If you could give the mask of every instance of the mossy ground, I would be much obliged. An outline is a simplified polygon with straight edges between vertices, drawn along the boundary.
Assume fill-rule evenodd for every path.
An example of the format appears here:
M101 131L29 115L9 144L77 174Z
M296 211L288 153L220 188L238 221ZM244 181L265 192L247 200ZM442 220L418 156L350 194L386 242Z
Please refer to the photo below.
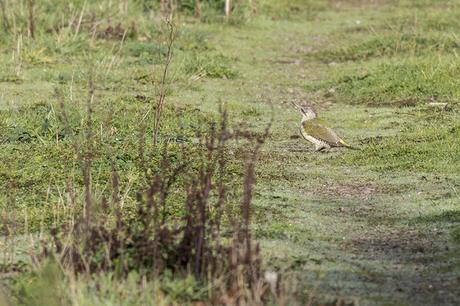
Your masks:
M220 103L225 101L233 123L243 122L256 130L263 129L273 115L272 134L260 157L254 209L255 232L262 245L266 265L284 270L298 279L295 290L300 295L315 295L320 301L334 303L341 299L363 305L455 305L460 303L460 250L459 243L460 209L460 89L458 82L460 41L454 31L459 27L454 1L372 1L298 1L286 7L276 1L263 1L263 11L241 24L231 25L183 20L173 67L176 78L170 95L162 137L183 139L216 114ZM64 164L63 159L71 160L73 154L63 128L56 121L57 103L54 88L64 89L68 103L83 104L88 57L74 41L55 50L49 48L50 42L45 39L27 46L21 58L11 59L14 43L2 48L0 78L1 206L13 205L21 218L26 215L32 231L51 224L56 218L52 210L64 188L69 172L78 170L78 165ZM114 160L124 173L124 185L135 184L137 170L132 157L137 153L132 133L138 113L149 109L145 101L154 97L153 86L149 79L162 47L131 38L120 48L120 42L101 39L90 45L101 71L96 80L99 121L104 123L109 116L118 137L105 140L102 132L95 177L103 183ZM299 115L290 107L290 102L312 101L323 117L349 142L362 150L334 150L317 154L298 134ZM76 128L79 123L79 114L71 114ZM89 44L84 37L76 36L81 45ZM124 153L113 158L111 150ZM448 104L432 106L431 102Z

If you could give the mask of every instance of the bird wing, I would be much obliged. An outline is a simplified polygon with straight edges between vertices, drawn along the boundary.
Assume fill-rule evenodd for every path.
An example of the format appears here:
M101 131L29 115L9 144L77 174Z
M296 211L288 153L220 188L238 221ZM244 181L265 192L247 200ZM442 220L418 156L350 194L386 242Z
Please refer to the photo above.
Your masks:
M305 133L328 144L332 146L340 146L343 141L333 130L327 127L324 121L318 118L313 118L315 119L305 121L302 123L302 127Z

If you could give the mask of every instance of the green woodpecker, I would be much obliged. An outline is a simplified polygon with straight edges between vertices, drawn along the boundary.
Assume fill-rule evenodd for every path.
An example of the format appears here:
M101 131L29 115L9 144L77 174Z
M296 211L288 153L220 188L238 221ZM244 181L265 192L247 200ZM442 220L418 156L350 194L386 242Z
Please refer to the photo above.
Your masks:
M301 113L302 117L300 129L301 135L308 141L315 145L315 151L319 151L333 147L344 147L352 149L356 149L349 145L337 135L335 131L328 127L325 121L319 118L318 117L316 112L313 107L307 104L302 105L298 105L293 102L294 107L298 109Z

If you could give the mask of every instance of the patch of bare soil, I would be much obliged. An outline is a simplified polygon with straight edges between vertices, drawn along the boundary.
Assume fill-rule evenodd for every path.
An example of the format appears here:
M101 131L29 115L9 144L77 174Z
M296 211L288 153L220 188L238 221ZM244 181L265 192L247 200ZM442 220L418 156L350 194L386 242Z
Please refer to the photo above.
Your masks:
M359 183L357 184L339 184L341 185L333 184L335 185L328 184L323 186L318 190L319 194L328 196L345 198L350 197L358 197L366 199L375 194L379 192L379 188L377 185L370 183Z
M396 253L425 254L433 253L435 250L434 238L442 234L442 232L440 231L431 232L432 236L428 237L426 235L422 236L417 231L411 230L406 231L394 230L391 231L387 230L380 232L367 233L358 236L352 237L351 242L352 248L371 253L375 256L379 253L388 254L389 252ZM403 256L400 260L408 259Z
M316 196L332 198L341 198L339 199L348 198L360 198L364 200L367 199L373 195L381 192L381 188L378 185L368 182L364 183L355 183L333 184L325 184L317 188L313 191L308 191L303 194L309 197L313 197Z
M393 1L391 0L329 0L329 4L334 7L338 9L341 8L373 8L389 4Z

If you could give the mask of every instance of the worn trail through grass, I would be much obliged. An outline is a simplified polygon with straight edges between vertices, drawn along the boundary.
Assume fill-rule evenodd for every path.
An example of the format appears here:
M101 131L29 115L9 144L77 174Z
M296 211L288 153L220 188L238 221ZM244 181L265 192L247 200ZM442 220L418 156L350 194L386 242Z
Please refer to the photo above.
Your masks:
M270 265L287 270L299 277L298 290L320 296L321 300L335 303L338 299L362 305L388 304L409 305L454 305L459 303L460 289L458 245L452 244L449 231L458 223L459 177L457 173L442 169L432 172L426 169L417 169L416 164L437 156L405 156L405 139L396 140L410 129L423 130L415 118L427 112L422 106L406 108L352 104L307 90L310 84L328 75L336 64L320 64L309 60L310 51L323 48L319 43L332 31L339 30L343 25L332 20L343 20L350 15L338 14L310 22L275 22L267 20L256 22L246 29L226 29L213 39L225 55L238 57L237 68L243 73L238 80L213 81L203 84L205 90L201 94L228 101L235 113L245 114L249 107L255 115L247 119L250 125L261 126L269 120L272 105L275 123L272 138L261 157L256 202L257 233L262 242ZM307 99L320 108L320 113L351 142L362 147L360 151L335 150L325 153L314 153L307 143L298 137L299 116L290 106L291 101L300 102ZM386 147L375 145L383 138L393 142ZM455 113L446 115L459 117ZM428 147L434 144L420 144Z

